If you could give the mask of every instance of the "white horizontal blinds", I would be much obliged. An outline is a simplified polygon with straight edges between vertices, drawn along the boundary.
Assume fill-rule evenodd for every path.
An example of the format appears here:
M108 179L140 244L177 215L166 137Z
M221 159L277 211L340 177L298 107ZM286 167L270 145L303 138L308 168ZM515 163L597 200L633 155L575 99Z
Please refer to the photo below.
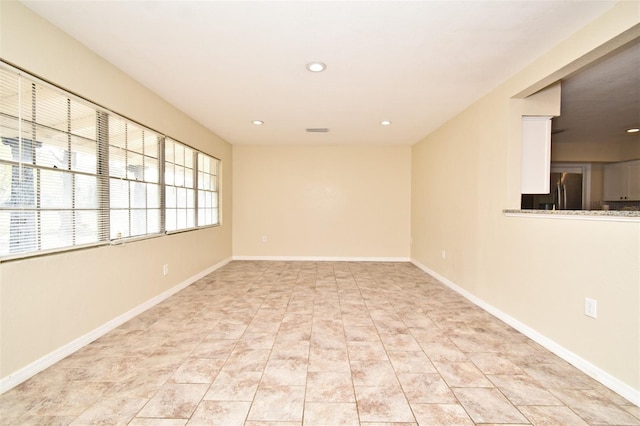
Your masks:
M219 224L219 181L220 161L131 121L96 106L0 62L0 258L15 258L37 253L105 243L111 240L156 234Z
M0 257L97 243L106 240L105 218L108 213L101 200L106 184L99 174L101 155L98 149L98 111L85 103L70 97L62 91L48 86L9 69L0 68L0 134L2 141L0 148Z
M195 170L195 151L185 145L165 137L165 227L168 232L188 229L196 227Z
M115 115L109 115L108 120L109 162L109 170L110 239L114 239L161 233L160 177L159 159L161 135Z
M198 176L197 182L198 192L198 226L202 226L215 225L219 224L219 192L218 188L219 166L219 160L205 154L198 152L197 156L198 160L197 164Z

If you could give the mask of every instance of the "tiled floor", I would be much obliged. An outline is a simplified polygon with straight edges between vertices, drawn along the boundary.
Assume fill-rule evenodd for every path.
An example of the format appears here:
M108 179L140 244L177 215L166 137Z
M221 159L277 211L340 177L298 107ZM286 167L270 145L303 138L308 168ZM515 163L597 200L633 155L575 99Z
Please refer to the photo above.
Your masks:
M640 425L640 408L630 403L475 306L408 263L232 262L0 397L0 416L2 425L86 425L90 424L127 425L375 425L388 424L419 425L528 424L543 425Z

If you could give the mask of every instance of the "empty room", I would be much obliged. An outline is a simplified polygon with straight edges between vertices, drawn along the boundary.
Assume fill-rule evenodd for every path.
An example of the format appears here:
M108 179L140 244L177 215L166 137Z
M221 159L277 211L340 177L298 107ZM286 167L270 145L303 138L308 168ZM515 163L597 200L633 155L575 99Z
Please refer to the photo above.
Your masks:
M317 1L132 1L0 0L0 422L4 425L369 425L640 425L640 0Z

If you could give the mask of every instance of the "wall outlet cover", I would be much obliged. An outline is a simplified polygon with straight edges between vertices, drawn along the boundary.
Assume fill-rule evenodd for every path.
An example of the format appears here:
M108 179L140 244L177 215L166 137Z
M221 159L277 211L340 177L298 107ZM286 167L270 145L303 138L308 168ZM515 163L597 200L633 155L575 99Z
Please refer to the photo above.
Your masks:
M584 313L585 315L593 318L597 318L597 301L594 299L589 298L585 297Z

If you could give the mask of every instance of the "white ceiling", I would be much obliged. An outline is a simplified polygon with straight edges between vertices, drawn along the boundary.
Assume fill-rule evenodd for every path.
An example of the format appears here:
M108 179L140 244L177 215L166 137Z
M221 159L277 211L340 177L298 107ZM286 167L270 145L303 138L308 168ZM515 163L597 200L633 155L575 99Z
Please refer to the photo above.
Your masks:
M22 2L229 142L236 144L413 144L590 21L609 10L617 1L592 0L432 1L255 1L26 1ZM312 74L304 68L309 61L323 61L329 66L324 73ZM305 128L328 127L329 133L306 133ZM263 127L250 124L254 119L264 120ZM392 120L392 126L380 126L380 120Z

